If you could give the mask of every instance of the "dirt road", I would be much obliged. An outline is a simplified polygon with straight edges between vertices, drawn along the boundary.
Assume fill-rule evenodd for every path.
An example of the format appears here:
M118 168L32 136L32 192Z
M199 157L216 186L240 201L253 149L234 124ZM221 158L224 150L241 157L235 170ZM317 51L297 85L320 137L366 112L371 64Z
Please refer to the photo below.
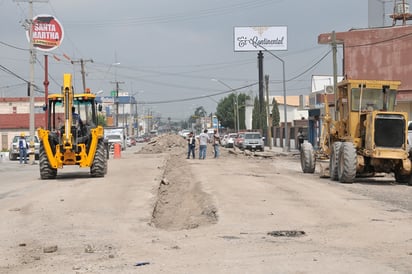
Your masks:
M44 181L39 180L38 166L14 166L16 172L1 169L2 179L0 185L0 209L2 220L0 224L0 273L349 273L412 273L412 187L396 185L391 181L373 182L358 182L352 185L341 185L311 174L302 174L298 157L267 152L265 158L230 153L224 148L220 159L212 159L210 150L207 160L185 159L185 142L177 136L168 136L146 145L138 154L135 148L123 152L121 159L110 160L106 178L90 178L87 170L65 167L56 180ZM14 174L24 175L23 179L6 178Z

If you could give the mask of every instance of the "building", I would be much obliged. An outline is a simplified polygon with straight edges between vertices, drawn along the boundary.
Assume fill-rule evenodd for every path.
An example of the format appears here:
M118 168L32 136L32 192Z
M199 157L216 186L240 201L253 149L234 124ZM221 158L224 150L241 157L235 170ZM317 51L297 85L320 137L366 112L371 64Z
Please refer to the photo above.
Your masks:
M30 97L4 97L0 99L0 124L1 146L2 151L8 150L10 144L14 136L18 135L22 132L29 136L30 108ZM35 130L39 127L45 127L46 125L45 111L44 110L45 101L44 97L35 97L35 107L34 105L35 113Z
M343 47L343 77L349 79L372 80L395 80L402 81L397 98L397 111L406 111L412 118L412 76L412 42L412 25L364 29L354 29L344 32L336 32L336 43ZM319 44L332 44L333 37L332 33L319 34L318 41Z

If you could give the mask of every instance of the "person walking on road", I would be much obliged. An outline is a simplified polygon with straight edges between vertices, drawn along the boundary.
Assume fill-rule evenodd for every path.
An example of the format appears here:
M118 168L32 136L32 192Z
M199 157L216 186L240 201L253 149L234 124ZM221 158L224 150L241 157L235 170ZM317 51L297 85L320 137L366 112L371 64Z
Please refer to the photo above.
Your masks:
M194 135L193 132L190 132L188 136L188 150L187 159L190 159L190 155L192 155L193 159L195 159L195 148L196 140Z
M207 148L207 144L210 140L210 138L208 134L206 133L208 132L206 128L204 131L204 132L199 135L199 159L205 159L206 157Z
M27 164L27 150L29 147L27 142L25 138L25 134L23 133L20 134L19 143L19 157L20 163L21 165L24 161L24 164Z
M220 145L221 143L220 136L217 131L217 129L214 129L213 141L214 153L214 158L218 158L220 154Z

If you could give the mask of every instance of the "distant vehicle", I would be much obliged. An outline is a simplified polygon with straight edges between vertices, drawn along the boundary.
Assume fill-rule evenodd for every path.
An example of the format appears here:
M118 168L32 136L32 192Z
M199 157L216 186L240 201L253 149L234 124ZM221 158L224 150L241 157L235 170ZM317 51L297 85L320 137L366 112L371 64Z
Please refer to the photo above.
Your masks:
M236 133L225 134L221 141L221 145L224 147L229 148L233 148L234 146L234 142L237 135Z
M236 133L230 133L228 136L227 140L226 145L225 147L229 148L233 148L234 146L235 139L237 138L238 134Z
M15 135L17 136L14 136L9 148L9 159L12 160L17 160L17 159L19 156L19 141L20 135ZM34 151L35 159L38 160L39 158L39 152L40 142L37 136L34 136ZM30 143L30 136L25 136L26 141L29 145ZM28 151L27 150L27 155L31 154L32 152L30 147Z
M126 138L125 129L120 127L105 127L104 130L104 135L106 140L108 140L109 144L109 148L111 144L112 143L117 142L121 143L121 150L125 150L127 146L127 142ZM110 135L110 139L109 137Z
M186 139L188 135L191 131L192 130L184 129L180 131L179 134L181 136Z
M124 146L123 139L122 139L120 134L116 134L110 134L105 137L107 139L108 145L111 150L114 149L114 144L118 143L119 145L120 143L121 150L122 150L126 149L122 146Z
M151 138L149 137L151 136L146 135L142 135L136 138L136 142L139 143L149 142Z
M126 139L126 143L127 147L131 147L132 145L131 137L127 136Z
M244 140L244 136L245 134L246 133L242 132L238 134L234 141L234 146L238 147L239 148L240 148Z
M246 149L254 151L257 150L264 151L264 142L260 132L247 132L245 133L244 134L244 138L243 142L239 145L239 148L243 150Z
M229 135L224 135L221 139L221 146L226 147L228 136Z
M136 137L132 136L131 135L130 140L131 146L136 146Z

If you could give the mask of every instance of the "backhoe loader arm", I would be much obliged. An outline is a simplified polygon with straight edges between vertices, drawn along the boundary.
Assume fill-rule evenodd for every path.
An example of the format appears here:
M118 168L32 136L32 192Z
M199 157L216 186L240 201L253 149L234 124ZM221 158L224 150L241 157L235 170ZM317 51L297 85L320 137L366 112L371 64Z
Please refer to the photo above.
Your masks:
M65 149L71 149L73 141L71 129L73 119L72 115L73 97L72 76L71 74L64 74L63 81L63 90L62 90L64 97L64 102L65 122L64 127L63 145Z

